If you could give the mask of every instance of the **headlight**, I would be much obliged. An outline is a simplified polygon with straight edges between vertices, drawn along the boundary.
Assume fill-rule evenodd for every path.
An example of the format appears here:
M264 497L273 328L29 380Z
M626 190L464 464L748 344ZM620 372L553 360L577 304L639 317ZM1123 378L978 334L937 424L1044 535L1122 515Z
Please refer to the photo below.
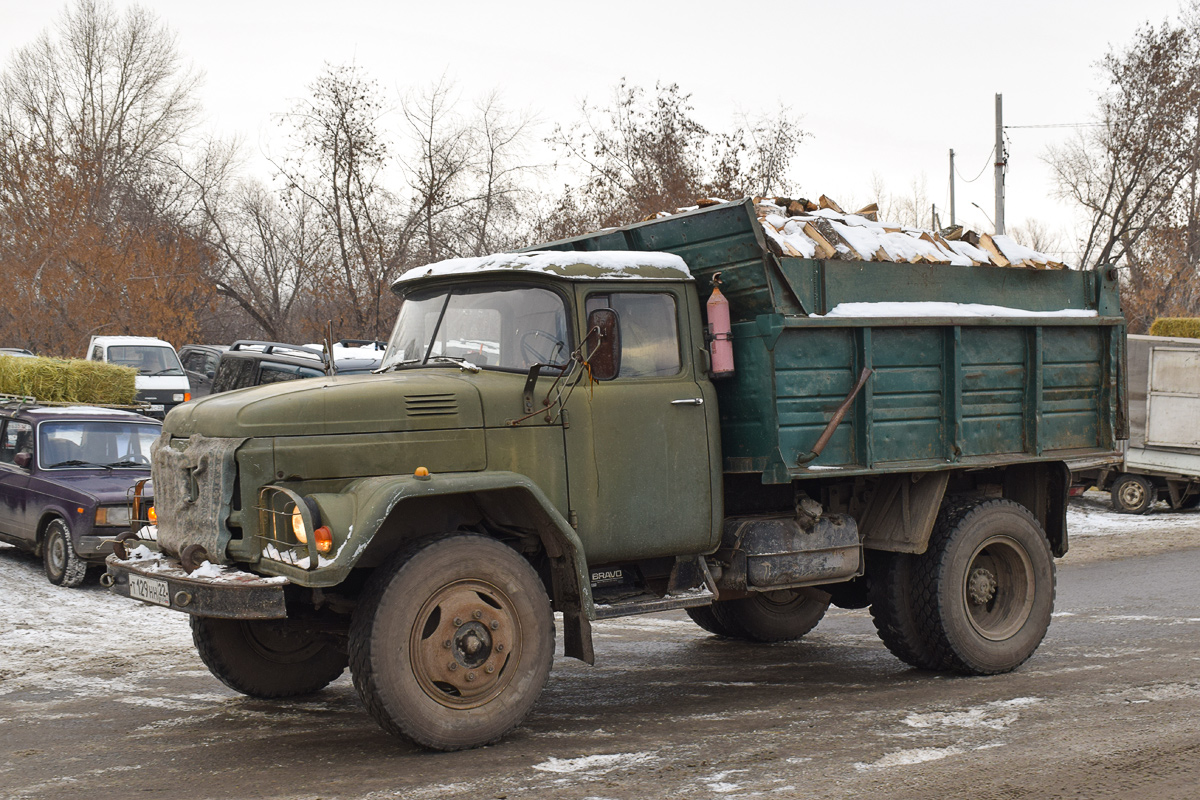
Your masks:
M315 549L320 553L329 553L332 549L332 538L331 531L327 526L319 525L314 532ZM297 541L301 544L307 544L308 540L306 527L300 510L297 506L293 511L291 520L293 533ZM320 523L320 518L314 502L309 499L308 504L312 514L314 523Z
M185 397L184 393L175 393L172 397L174 403L180 403L185 401Z
M95 524L98 526L122 527L130 525L130 514L128 506L114 506L110 507L99 507L96 512Z

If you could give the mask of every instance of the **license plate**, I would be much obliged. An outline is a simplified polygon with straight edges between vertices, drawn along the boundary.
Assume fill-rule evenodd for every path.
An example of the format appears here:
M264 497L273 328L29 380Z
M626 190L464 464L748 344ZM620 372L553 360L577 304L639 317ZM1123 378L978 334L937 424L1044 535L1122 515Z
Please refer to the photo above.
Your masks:
M169 586L166 581L148 578L137 575L129 575L130 597L166 607L170 606Z
M151 404L148 406L148 410L153 411L163 411L165 407L163 404Z

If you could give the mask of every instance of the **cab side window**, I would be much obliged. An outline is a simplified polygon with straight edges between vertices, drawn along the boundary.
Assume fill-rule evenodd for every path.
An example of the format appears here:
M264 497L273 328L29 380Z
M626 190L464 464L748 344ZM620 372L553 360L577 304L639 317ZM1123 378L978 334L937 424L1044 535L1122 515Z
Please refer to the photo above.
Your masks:
M14 464L17 455L23 452L32 455L33 443L32 426L28 423L17 420L8 420L0 439L0 463Z
M585 308L588 314L598 308L610 308L617 312L621 341L621 364L618 378L673 376L679 373L682 365L675 299L671 294L625 292L592 295L587 298Z

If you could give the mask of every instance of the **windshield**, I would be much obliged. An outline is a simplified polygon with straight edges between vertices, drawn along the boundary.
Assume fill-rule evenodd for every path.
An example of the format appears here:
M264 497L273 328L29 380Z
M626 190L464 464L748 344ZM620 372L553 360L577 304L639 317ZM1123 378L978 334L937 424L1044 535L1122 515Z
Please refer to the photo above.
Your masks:
M559 295L547 289L528 287L454 287L413 292L405 297L382 364L384 368L402 364L419 364L440 358L463 359L481 367L526 370L535 363L565 366L571 349L564 303Z
M39 426L38 441L38 461L42 469L82 467L149 467L150 444L161 434L161 426L153 423L91 420L83 421L44 422Z
M136 368L139 375L184 375L183 369L174 351L168 347L148 345L113 345L108 347L108 362Z

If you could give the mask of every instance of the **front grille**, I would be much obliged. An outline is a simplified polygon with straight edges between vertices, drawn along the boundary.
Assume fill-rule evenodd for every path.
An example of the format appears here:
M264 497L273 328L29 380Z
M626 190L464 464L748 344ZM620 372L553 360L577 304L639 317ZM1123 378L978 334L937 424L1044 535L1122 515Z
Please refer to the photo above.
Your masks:
M423 416L452 415L458 413L456 394L448 393L436 394L412 395L405 396L405 405L407 414L411 416Z

